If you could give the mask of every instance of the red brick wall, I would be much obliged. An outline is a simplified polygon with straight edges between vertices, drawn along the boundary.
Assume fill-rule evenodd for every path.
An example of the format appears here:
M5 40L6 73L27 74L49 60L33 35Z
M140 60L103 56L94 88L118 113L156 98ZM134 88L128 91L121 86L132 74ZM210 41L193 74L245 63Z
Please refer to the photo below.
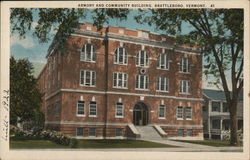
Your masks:
M46 120L49 122L58 121L74 123L76 124L64 124L60 125L60 130L65 133L71 135L75 135L75 127L80 126L77 122L86 122L82 126L88 128L87 122L94 122L102 123L106 122L111 123L124 124L133 123L133 109L136 103L140 101L140 96L136 95L127 95L87 93L81 93L82 91L117 92L125 93L146 94L161 96L172 96L186 98L202 98L202 56L199 54L192 54L182 53L171 49L166 50L171 61L169 65L169 70L161 70L157 69L157 58L159 53L163 53L161 47L150 46L145 44L145 51L150 54L149 66L146 70L146 73L149 77L149 90L145 91L135 90L135 80L136 76L139 72L141 67L136 67L136 59L135 57L142 48L142 45L132 42L122 42L129 56L127 65L120 65L114 64L114 52L120 46L120 42L113 40L109 40L107 47L104 38L98 38L82 36L76 36L72 35L67 41L68 53L59 55L57 52L48 57L48 62L45 68L40 75L38 83L41 90L46 93L42 106L44 108L60 100L60 116L54 117L54 110L48 108L46 112ZM202 125L202 114L201 116L202 106L201 101L193 101L189 99L178 99L168 98L150 97L146 95L142 101L148 106L149 112L149 124L155 124ZM96 62L84 62L80 61L80 51L83 45L90 41L94 45L96 53ZM88 87L80 85L80 69L96 70L96 87ZM113 72L126 72L128 75L128 89L121 89L113 88ZM176 115L177 106L181 103L183 107L192 106L192 120L177 120ZM156 77L163 76L169 78L169 92L160 92L156 91ZM182 57L188 57L192 65L190 74L184 74L179 72L179 64ZM119 29L124 30L124 36L128 36L137 37L139 31L116 27L109 27L108 31L119 35ZM188 80L191 82L190 95L184 95L179 93L180 80ZM77 102L82 96L85 103L85 117L76 117ZM120 97L124 105L124 118L115 118L116 103ZM97 117L89 117L89 103L94 96L97 103ZM149 38L152 40L162 41L162 37L166 37L166 43L174 43L175 38L149 33ZM163 99L166 109L166 119L158 119L158 107ZM106 132L107 136L113 136L115 128L120 126L106 126ZM176 128L167 127L163 127L165 131L171 135L176 136L177 132ZM105 27L98 32L96 27L92 27L92 32L97 32L103 35L107 28ZM98 125L98 136L103 134L104 126ZM123 135L133 136L127 128L123 126L125 130ZM75 90L75 93L70 91L57 93L61 89L66 89ZM80 29L86 30L86 26L92 24L80 24ZM202 132L200 128L193 131L194 135ZM60 84L58 84L58 72L60 72ZM105 53L109 59L105 62ZM106 81L106 70L108 77L108 81ZM48 89L48 82L50 82L50 89ZM186 49L191 46L185 45ZM47 125L54 127L51 123Z

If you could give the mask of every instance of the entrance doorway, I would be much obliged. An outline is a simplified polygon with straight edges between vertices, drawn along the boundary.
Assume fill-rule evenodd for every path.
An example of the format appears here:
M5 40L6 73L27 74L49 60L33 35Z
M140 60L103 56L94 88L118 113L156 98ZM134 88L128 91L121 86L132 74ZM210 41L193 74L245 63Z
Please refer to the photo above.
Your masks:
M142 126L143 125L147 125L148 123L148 108L146 104L142 102L138 102L134 107L133 112L133 121L134 125L138 125Z

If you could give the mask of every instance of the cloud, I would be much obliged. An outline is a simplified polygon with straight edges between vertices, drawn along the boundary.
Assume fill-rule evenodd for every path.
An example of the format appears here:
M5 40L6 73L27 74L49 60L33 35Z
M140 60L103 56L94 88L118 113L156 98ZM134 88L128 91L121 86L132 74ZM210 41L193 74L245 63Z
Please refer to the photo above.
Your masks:
M34 45L34 40L31 38L33 37L27 36L23 39L19 39L19 37L15 34L16 35L11 35L11 45L19 45L23 47L24 48L30 48L34 46L35 44Z

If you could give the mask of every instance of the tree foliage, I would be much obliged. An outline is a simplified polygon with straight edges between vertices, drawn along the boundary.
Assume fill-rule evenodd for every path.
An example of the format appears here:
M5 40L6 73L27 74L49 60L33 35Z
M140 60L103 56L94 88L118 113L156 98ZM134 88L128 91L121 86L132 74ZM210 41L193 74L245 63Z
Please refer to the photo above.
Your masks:
M33 77L32 73L33 67L31 63L26 59L21 59L17 60L12 57L10 59L10 114L10 123L14 125L18 122L31 121L33 120L38 122L36 123L41 123L43 115L40 111L39 107L41 102L41 98L42 96L37 87L36 79Z

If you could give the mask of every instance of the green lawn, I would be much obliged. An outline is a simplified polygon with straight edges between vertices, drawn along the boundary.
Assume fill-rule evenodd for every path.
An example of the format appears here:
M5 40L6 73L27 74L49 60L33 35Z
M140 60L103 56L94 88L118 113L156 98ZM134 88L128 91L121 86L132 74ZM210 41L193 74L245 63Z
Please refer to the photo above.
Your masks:
M78 140L78 146L77 144L76 148L160 148L177 147L175 146L174 146L163 144L152 142L145 141L139 140L117 140L112 139L108 140ZM35 148L33 149L42 148L70 148L67 146L59 145L53 142L46 140L11 140L10 143L10 148L16 149L19 148L19 149L24 148L28 148L30 149Z
M69 148L68 146L60 145L55 143L48 140L10 140L10 148L15 149L26 149L24 148L31 149L46 148Z
M230 146L230 142L229 141L215 140L175 140L177 141L190 143L197 144L212 146L217 147L226 147Z

